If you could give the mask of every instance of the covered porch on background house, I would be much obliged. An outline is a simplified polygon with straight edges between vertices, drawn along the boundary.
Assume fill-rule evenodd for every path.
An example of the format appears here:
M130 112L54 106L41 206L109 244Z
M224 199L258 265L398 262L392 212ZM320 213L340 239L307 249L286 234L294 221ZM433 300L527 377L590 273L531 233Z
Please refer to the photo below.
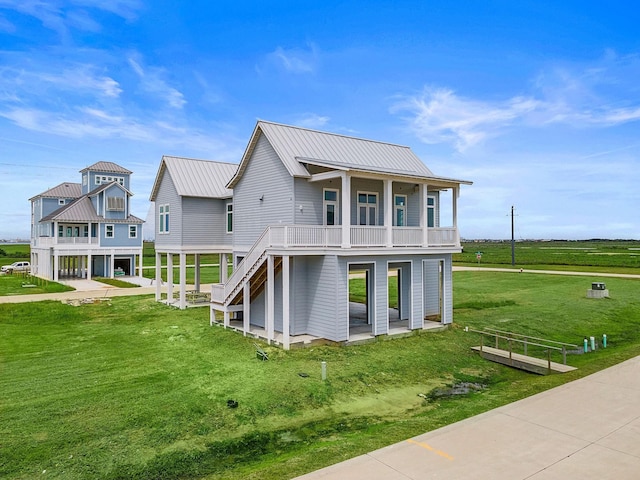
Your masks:
M39 267L37 275L49 278L55 281L68 278L89 279L93 277L105 277L114 278L119 271L124 275L143 277L143 255L141 249L119 248L108 249L102 248L84 249L68 245L54 247L47 255L49 259L48 265L42 264L42 250L35 250Z
M232 250L231 246L216 246L214 247L194 247L170 249L160 247L156 248L155 267L155 300L182 309L192 306L208 306L211 298L209 291L203 291L203 284L201 280L201 271L202 267L218 266L218 284L227 282L229 268L232 264L231 260ZM219 255L218 264L211 264L203 265L201 261L202 255ZM187 268L194 268L193 284L187 285ZM193 255L193 264L187 265L187 255ZM174 268L178 267L178 284L175 283ZM166 269L166 282L162 278L162 269ZM174 256L178 256L178 261L174 263ZM166 263L163 267L162 260L164 256Z

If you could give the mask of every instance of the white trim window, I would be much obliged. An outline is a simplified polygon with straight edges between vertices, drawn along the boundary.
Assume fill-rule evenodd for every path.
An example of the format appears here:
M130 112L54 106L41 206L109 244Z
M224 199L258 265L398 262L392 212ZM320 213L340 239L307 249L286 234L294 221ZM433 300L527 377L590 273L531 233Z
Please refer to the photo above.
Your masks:
M129 225L129 238L137 238L138 230L138 226L136 225Z
M124 186L124 177L110 176L106 176L96 175L95 178L95 183L96 185L107 184L115 181L116 182L122 186Z
M105 225L105 238L114 238L114 225L112 224L109 224Z
M436 197L428 194L427 199L427 226L431 228L436 227Z
M169 220L170 212L170 208L169 204L159 205L159 225L158 232L161 234L166 234L170 233L170 218Z
M226 206L226 233L232 233L233 231L233 203L227 203Z
M335 189L324 188L323 191L323 224L327 226L338 225L339 200L339 190Z
M63 198L59 198L58 201L58 205L65 205L65 199Z
M394 195L394 225L400 227L406 226L407 221L406 219L407 199L407 195Z
M365 226L374 226L378 224L377 211L378 213L378 193L372 192L359 192L357 194L357 199L358 225Z

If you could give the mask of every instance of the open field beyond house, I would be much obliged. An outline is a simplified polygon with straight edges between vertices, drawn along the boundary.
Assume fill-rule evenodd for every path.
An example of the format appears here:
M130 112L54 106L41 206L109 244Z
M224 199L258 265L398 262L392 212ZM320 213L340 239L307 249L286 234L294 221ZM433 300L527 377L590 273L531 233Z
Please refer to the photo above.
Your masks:
M455 272L455 326L445 331L349 347L319 346L287 352L261 344L271 358L265 362L256 359L254 340L208 324L208 309L173 310L154 302L151 296L116 298L109 303L71 306L55 302L0 305L0 469L1 478L137 478L276 479L289 478L462 419L593 372L640 353L640 304L637 280L607 278L610 299L586 299L585 291L597 278L487 272ZM537 376L487 362L469 349L480 341L477 335L464 332L464 325L476 329L491 327L578 344L586 336L608 334L609 346L588 354L570 355L568 362L579 370L563 375ZM445 388L460 382L472 382L480 386L467 396L449 397ZM320 364L327 361L328 379L322 382ZM228 407L229 399L237 402L237 408Z

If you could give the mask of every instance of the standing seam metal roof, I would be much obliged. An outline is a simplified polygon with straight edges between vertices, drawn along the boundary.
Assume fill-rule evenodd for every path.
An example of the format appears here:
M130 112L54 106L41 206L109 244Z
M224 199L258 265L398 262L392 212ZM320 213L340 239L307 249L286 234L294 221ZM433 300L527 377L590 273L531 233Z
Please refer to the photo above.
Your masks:
M409 147L302 128L262 121L258 121L250 142L244 155L238 171L228 186L232 188L244 169L244 164L251 155L260 134L264 134L292 176L310 177L309 173L301 162L302 158L314 159L327 164L356 169L372 169L378 171L394 172L423 177L430 177L434 176L430 169L413 153Z
M232 198L233 192L225 186L236 172L238 165L229 163L169 156L163 156L150 197L151 202L155 200L162 176L166 169L169 173L179 196L211 198Z
M79 198L82 194L82 189L81 184L78 183L64 182L41 193L29 199L31 201L39 197L48 198Z
M92 171L107 172L112 173L131 174L132 172L112 162L100 161L79 171L82 173L90 170Z

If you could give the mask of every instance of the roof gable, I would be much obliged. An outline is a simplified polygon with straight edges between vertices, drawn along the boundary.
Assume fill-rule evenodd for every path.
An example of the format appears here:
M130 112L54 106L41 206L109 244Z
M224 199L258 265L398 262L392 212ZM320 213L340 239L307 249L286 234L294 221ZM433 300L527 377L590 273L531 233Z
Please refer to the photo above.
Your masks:
M233 176L238 166L237 164L170 156L163 156L150 196L150 201L155 201L164 174L168 172L179 196L209 198L232 198L232 190L225 186Z
M95 196L102 192L107 190L112 187L116 187L120 189L130 196L133 196L133 194L118 182L114 181L108 183L102 184L87 194L90 196Z
M433 173L408 147L382 142L268 122L258 121L237 172L228 184L228 188L233 188L243 173L260 136L264 135L274 149L291 176L307 178L311 176L303 164L308 163L322 164L330 167L422 177L434 177Z
M74 222L84 222L91 221L98 222L104 220L104 219L96 214L94 206L88 196L84 196L60 208L40 220L41 222L52 221L52 220Z

